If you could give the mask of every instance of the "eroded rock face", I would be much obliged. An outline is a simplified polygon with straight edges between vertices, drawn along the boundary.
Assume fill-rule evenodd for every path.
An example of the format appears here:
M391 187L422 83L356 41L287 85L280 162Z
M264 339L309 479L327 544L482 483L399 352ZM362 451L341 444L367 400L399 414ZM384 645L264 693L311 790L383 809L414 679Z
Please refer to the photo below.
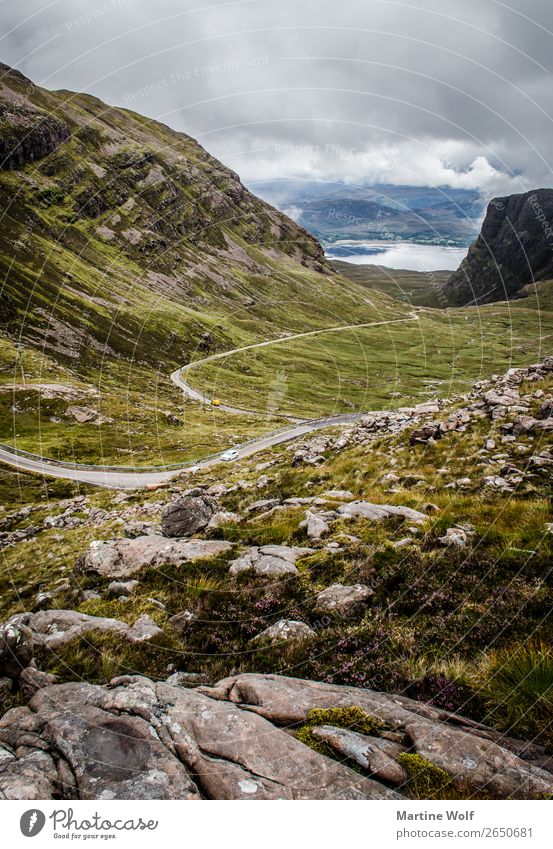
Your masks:
M101 541L92 542L88 550L79 560L76 567L76 572L96 574L101 577L118 579L130 577L144 568L166 565L177 565L189 561L217 556L231 550L231 544L225 541L211 540L170 540L160 535L150 535L129 539L121 539L107 542Z
M476 792L485 788L504 798L527 798L553 790L553 774L517 757L517 746L528 758L537 747L517 741L459 717L400 696L271 675L244 674L220 682L213 687L190 689L167 682L157 683L140 676L124 676L103 687L79 682L40 687L25 707L13 708L0 721L0 795L9 799L197 799L401 799L405 774L396 759L402 751L414 751L446 770L457 781ZM358 705L396 730L380 737L362 734L328 724L313 728L313 733L343 757L355 761L365 775L312 750L280 726L303 721L313 708L348 707Z
M162 513L161 526L164 535L168 537L187 537L206 527L212 517L217 511L217 501L211 496L201 490L195 490L172 502L165 507Z
M516 740L470 720L402 696L355 688L272 675L243 674L223 680L212 688L198 688L213 697L239 704L280 725L288 725L305 721L312 708L330 708L356 706L393 727L407 749L414 750L431 762L441 767L464 786L479 791L486 784L491 791L504 798L526 798L553 791L553 773L534 763L542 764L546 760L543 749L526 742ZM358 738L346 740L340 731L341 743L337 742L338 735L334 732L334 746L358 746L362 743ZM386 753L392 756L392 750L386 746Z
M365 799L377 798L402 799L398 793L312 750L258 714L201 692L137 677L117 678L109 688L74 682L39 690L27 707L9 711L0 722L0 794L11 799L53 798L63 789L64 798L101 799ZM41 748L33 748L33 739L39 741Z
M245 554L231 562L229 570L230 575L236 575L242 572L253 570L256 575L283 575L290 574L295 575L298 571L295 565L296 561L301 557L312 552L313 549L281 545L269 545L258 548L254 546Z
M0 169L6 170L20 168L50 154L70 136L70 128L65 122L41 110L25 105L13 103L0 103L0 119L2 123L2 136L0 140Z

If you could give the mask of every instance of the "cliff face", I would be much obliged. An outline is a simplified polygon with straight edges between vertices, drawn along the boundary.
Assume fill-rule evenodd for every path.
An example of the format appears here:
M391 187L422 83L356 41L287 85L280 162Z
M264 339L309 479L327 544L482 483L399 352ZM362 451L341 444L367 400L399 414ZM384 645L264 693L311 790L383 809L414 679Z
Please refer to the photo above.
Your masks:
M444 293L449 303L455 306L486 303L520 297L525 285L553 277L553 189L539 189L527 193L495 198L490 202L480 234L457 271L450 277L444 287Z

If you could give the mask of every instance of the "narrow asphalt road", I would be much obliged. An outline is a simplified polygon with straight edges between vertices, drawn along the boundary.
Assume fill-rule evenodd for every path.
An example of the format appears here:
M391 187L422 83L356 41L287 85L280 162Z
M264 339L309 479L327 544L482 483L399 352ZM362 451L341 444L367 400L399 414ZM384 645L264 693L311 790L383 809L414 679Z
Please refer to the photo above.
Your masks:
M7 445L0 445L0 461L20 470L115 489L132 489L158 485L185 471L201 469L223 462L224 451L208 456L203 459L173 467L154 467L142 470L104 466L95 467L84 465L57 462L24 452L19 452ZM209 400L181 378L182 373L207 362L223 358L244 351L289 341L295 339L335 332L417 320L417 314L413 311L408 318L334 327L300 333L215 354L180 368L171 374L171 380L191 399L204 403ZM301 437L313 431L334 425L352 422L365 413L349 413L309 420L288 418L294 423L280 430L264 435L237 448L238 459L242 459L275 445ZM253 413L251 411L221 404L220 409L233 413Z
M358 324L336 326L289 335L214 354L181 367L173 372L170 376L172 382L184 392L185 396L200 403L211 405L211 398L198 390L194 389L187 381L183 379L183 374L212 361L223 359L242 352L265 347L298 339L347 330L359 329L408 322L420 319L416 312L412 311L407 318L387 320ZM262 414L261 412L228 405L221 403L217 409L236 414ZM282 417L292 422L300 423L308 420L282 414Z

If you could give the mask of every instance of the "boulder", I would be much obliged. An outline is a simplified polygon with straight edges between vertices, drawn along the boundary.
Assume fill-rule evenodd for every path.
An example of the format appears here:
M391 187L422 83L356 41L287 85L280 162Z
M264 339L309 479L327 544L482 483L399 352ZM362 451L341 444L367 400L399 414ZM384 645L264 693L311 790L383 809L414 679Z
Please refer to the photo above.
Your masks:
M126 639L131 643L137 643L150 641L152 639L163 635L163 630L146 614L142 614L126 632Z
M307 536L311 539L319 539L323 536L329 533L330 528L326 521L319 515L310 511L306 511L306 520Z
M54 609L37 612L17 614L8 621L8 625L19 630L24 626L31 633L34 644L51 650L60 649L72 641L92 632L117 634L124 635L129 628L127 624L115 619L91 616L72 610L63 610Z
M79 423L87 423L92 422L97 423L101 415L95 410L89 407L73 405L66 408L65 414L69 417L71 417Z
M281 619L256 636L254 640L259 642L276 643L283 641L289 641L291 642L312 639L317 635L310 627L303 622L286 619Z
M425 521L427 517L424 513L407 507L390 505L374 504L364 501L355 501L339 506L337 512L342 516L348 518L360 518L372 521L381 521L389 518L392 516L399 516L403 518L416 523Z
M352 619L362 613L369 599L374 593L372 589L365 585L361 584L349 585L333 584L317 595L315 606L316 613L331 614L341 619Z
M216 529L241 522L241 518L237 513L226 511L219 511L214 513L208 523L207 528L210 529Z
M439 423L428 423L412 431L410 438L410 445L423 444L428 442L431 440L436 440L441 438L442 434Z
M76 569L77 573L92 574L102 577L118 579L130 577L144 568L171 565L177 566L188 561L213 557L228 552L231 548L231 544L225 541L211 540L170 540L158 534L130 539L123 539L108 541L92 541L88 550L77 562Z
M259 548L255 547L230 563L229 574L236 575L245 571L253 570L257 576L272 575L297 574L296 561L301 557L307 554L312 553L313 549L280 545L267 545Z
M129 596L134 592L139 585L139 580L129 580L127 581L111 581L107 587L106 592L107 596L114 597Z
M161 526L164 536L181 538L189 536L206 527L212 517L217 511L217 500L202 490L194 490L168 504L162 511Z
M446 546L452 546L461 548L467 546L467 534L464 529L457 527L451 527L446 530L445 535L439 538L440 543Z
M0 627L0 676L12 679L17 679L23 670L27 668L33 658L34 650L34 644L32 631L25 622L12 619Z
M323 493L323 497L331 500L340 501L350 501L355 499L353 493L348 490L329 490Z

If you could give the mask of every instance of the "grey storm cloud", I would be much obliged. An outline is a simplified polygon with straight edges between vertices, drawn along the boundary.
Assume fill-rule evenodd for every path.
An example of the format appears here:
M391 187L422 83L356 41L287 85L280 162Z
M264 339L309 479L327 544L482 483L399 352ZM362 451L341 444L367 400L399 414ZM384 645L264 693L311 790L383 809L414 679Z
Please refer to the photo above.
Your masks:
M490 193L526 190L534 185L551 186L553 11L549 0L373 0L230 0L215 2L196 0L27 0L23 3L0 2L2 59L45 87L87 91L112 104L138 111L194 136L211 152L241 174L248 184L279 177L343 180L357 184L383 182L480 188Z

